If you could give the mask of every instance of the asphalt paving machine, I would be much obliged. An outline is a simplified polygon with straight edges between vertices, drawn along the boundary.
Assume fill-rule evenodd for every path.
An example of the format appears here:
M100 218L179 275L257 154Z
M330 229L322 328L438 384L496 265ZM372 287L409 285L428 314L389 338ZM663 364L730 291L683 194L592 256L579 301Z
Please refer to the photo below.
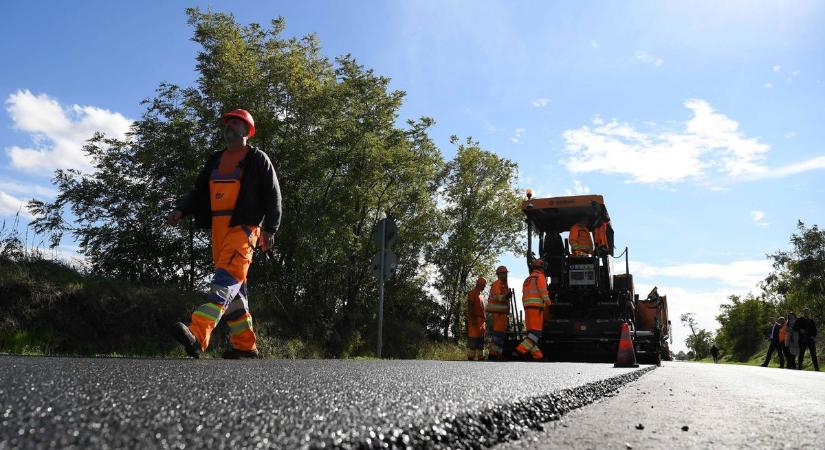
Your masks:
M574 361L613 362L616 358L622 323L628 323L638 363L656 363L670 356L667 344L670 329L667 314L666 296L659 296L656 288L643 300L634 291L633 277L629 270L629 261L627 247L618 258L614 258L614 233L603 197L599 195L590 195L544 198L533 198L530 191L522 206L527 225L527 264L537 257L545 260L544 271L547 278L552 304L545 310L544 323L540 345L547 360ZM569 240L562 237L576 224L585 224L595 243L591 253L573 254ZM518 320L514 320L504 349L513 349L523 336L523 324ZM619 271L614 269L614 259L622 262Z

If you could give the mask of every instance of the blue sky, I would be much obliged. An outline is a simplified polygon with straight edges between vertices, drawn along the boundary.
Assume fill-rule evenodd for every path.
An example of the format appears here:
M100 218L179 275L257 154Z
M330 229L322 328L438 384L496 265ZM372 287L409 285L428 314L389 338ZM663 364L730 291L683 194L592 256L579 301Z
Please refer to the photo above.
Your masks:
M786 248L797 220L823 225L823 204L825 88L825 4L819 2L556 2L301 2L240 2L199 3L200 7L232 12L241 23L265 23L281 14L287 19L287 35L317 34L328 57L351 52L360 62L393 79L392 87L408 92L400 120L427 115L437 119L432 135L447 156L452 156L449 135L473 136L487 148L520 163L521 186L535 188L539 196L590 193L605 195L620 246L629 245L639 292L656 285L669 297L672 321L682 312L696 312L702 326L715 330L714 316L727 295L748 293L771 270L764 254ZM10 218L24 199L54 195L48 180L55 167L84 167L78 145L96 129L121 134L162 80L189 86L194 80L194 46L181 2L90 2L75 4L63 2L17 2L4 6L4 27L0 28L0 94L4 102L0 117L0 218ZM527 272L519 261L506 255L502 261L513 268L511 284L518 285ZM674 347L682 350L686 331L677 324ZM73 243L66 241L63 249L70 253Z

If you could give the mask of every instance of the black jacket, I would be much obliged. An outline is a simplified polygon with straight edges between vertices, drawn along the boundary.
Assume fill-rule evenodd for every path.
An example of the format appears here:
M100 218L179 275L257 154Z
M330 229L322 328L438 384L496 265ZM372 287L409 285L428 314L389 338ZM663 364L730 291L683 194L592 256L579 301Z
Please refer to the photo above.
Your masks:
M274 168L268 156L252 146L248 146L248 153L239 164L243 172L239 196L229 226L245 225L259 226L265 231L272 233L276 232L280 224L281 212L281 199L280 188ZM209 188L209 183L212 171L217 168L224 150L220 150L209 157L198 176L193 190L178 202L177 209L185 215L193 214L196 226L200 228L211 228L212 221Z
M799 337L815 338L817 334L817 329L815 323L811 318L801 317L796 319L793 329L794 331L798 331L805 330L805 333Z

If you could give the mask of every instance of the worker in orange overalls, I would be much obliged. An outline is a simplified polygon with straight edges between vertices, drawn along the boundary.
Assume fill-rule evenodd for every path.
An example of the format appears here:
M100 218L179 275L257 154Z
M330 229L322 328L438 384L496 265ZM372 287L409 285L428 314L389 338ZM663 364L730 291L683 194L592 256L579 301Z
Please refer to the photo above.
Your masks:
M227 147L211 156L199 174L193 190L179 202L177 209L170 214L168 222L175 226L185 215L193 214L198 228L211 228L212 255L215 267L207 302L195 309L188 326L178 321L172 328L173 337L184 346L188 355L196 359L208 347L211 334L221 319L225 318L229 327L231 349L222 356L229 359L257 358L256 337L248 304L247 275L256 243L266 252L274 247L274 234L279 226L281 214L281 194L276 174L268 155L246 143L255 135L254 120L249 112L238 109L222 115L223 134Z
M486 329L484 309L484 303L482 294L487 282L484 277L479 277L474 288L468 294L468 314L467 318L468 348L468 360L475 361L479 361L483 359L483 347Z
M574 256L589 256L593 254L593 241L586 221L581 221L572 226L569 232L569 241L573 257Z
M500 359L503 352L503 348L509 321L510 303L510 291L507 282L508 269L504 266L501 266L496 269L497 280L492 284L490 292L490 297L487 305L486 312L491 315L491 323L490 340L488 350L488 359L493 360Z
M542 360L543 356L539 344L543 327L545 307L549 306L551 302L549 296L544 269L544 261L540 259L535 259L530 262L531 274L524 280L522 300L525 312L525 325L527 332L527 336L517 347L514 356L519 357L526 357L528 353L534 361Z

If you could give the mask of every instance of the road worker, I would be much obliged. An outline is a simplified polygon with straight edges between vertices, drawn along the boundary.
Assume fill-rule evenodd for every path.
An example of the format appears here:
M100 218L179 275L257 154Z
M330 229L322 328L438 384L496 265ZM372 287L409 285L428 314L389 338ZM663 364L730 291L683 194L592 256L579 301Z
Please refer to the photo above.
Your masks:
M586 221L580 221L572 226L569 232L569 242L573 256L589 256L593 254L593 241Z
M468 294L467 322L468 334L468 360L473 361L479 361L483 359L483 347L486 329L483 298L482 294L488 281L483 277L479 277L474 288Z
M254 358L259 356L253 324L248 303L247 274L256 244L265 252L274 247L274 235L279 226L281 215L281 195L276 173L268 156L258 149L248 145L247 141L255 135L255 123L250 113L242 109L236 109L223 115L221 120L226 148L213 154L206 162L195 182L194 189L179 202L176 210L169 215L168 222L174 226L186 215L193 214L197 227L211 229L211 239L214 268L208 302L198 307L192 314L190 324L176 323L172 330L174 338L184 346L188 355L196 359L207 349L212 332L223 316L229 327L231 349L222 356L229 359Z
M539 345L543 327L545 307L551 305L544 270L544 261L540 259L535 259L530 262L531 274L524 280L522 300L525 312L525 324L527 335L523 341L517 346L514 356L519 357L525 357L529 354L533 360L543 360L543 355Z
M497 360L501 358L505 339L509 321L510 305L510 290L507 283L508 269L504 266L499 266L496 270L497 280L493 282L490 292L490 296L486 310L491 316L491 325L490 338L488 350L488 359L493 360Z

